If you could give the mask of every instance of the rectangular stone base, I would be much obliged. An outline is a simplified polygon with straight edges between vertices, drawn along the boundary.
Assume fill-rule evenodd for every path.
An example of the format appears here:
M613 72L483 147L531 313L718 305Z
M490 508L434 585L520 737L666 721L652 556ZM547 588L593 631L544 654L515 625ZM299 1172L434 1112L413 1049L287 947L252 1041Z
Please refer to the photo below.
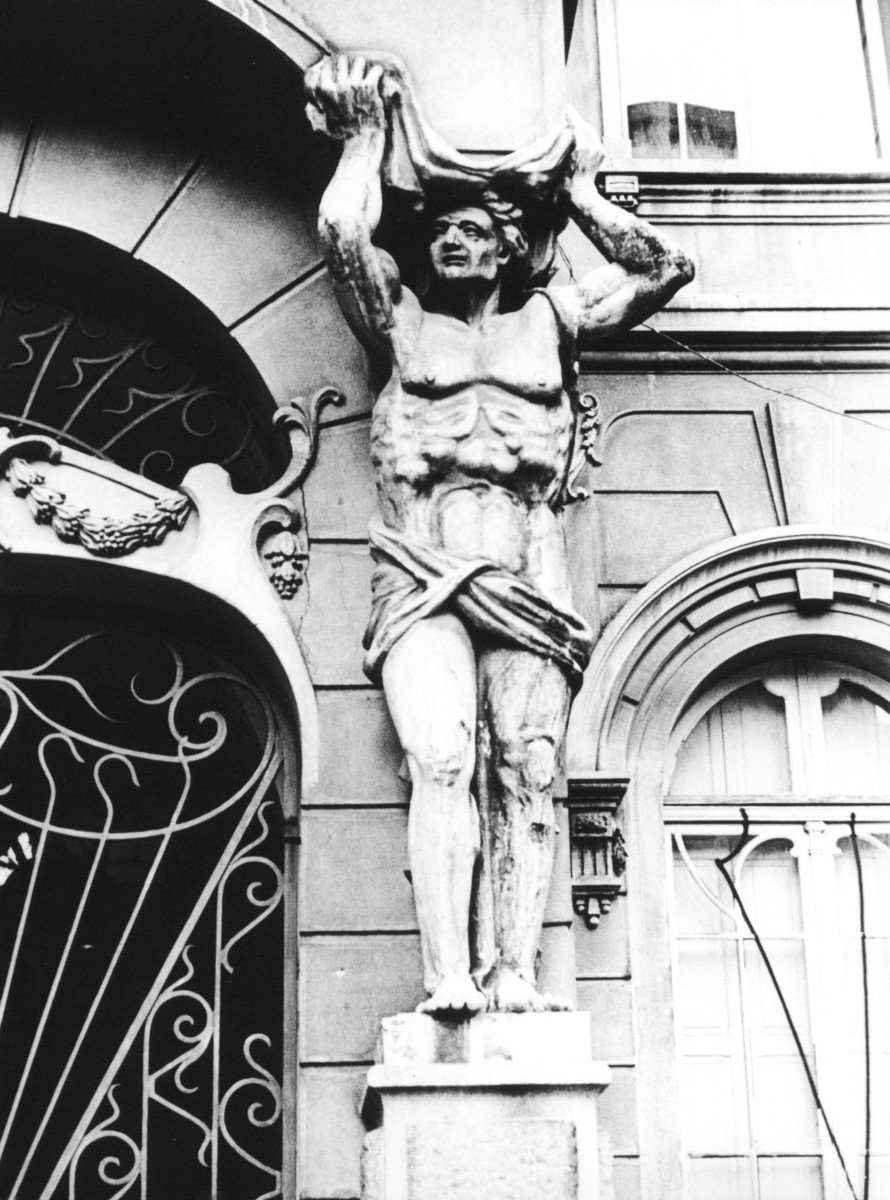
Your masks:
M483 1015L463 1024L443 1023L415 1013L384 1019L379 1052L380 1062L369 1070L365 1115L372 1129L367 1138L363 1177L363 1200L607 1200L601 1189L596 1097L610 1082L609 1068L590 1059L589 1015L573 1013Z

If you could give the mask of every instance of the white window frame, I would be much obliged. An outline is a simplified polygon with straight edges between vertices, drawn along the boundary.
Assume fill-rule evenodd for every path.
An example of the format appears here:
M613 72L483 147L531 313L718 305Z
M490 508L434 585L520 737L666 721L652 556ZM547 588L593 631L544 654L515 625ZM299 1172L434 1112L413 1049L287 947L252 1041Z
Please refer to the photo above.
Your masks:
M596 46L588 49L588 57L598 57L603 136L611 169L630 171L744 173L789 174L780 164L758 160L750 154L749 123L744 107L737 114L738 159L689 159L685 157L686 145L685 128L682 120L680 136L681 157L665 159L634 157L629 151L626 110L621 87L618 6L621 0L581 0L593 6L595 18L593 23L576 20L576 36L595 36ZM837 169L847 175L870 174L884 166L890 167L890 67L884 41L878 0L856 0L864 49L866 78L871 105L877 150L875 156L857 164L838 162ZM832 170L832 162L827 160L812 163L812 169L821 172ZM678 114L682 114L685 98L666 97L678 104ZM801 163L792 165L793 174L799 173Z
M663 811L672 972L676 988L679 971L675 893L673 883L675 837L730 836L742 832L745 812L750 819L750 840L740 853L747 857L756 846L772 840L789 840L799 864L810 1025L819 1090L847 1163L855 1163L861 1151L846 1124L846 1113L836 1101L841 1092L843 1048L836 1039L844 1003L837 981L833 918L837 883L835 868L838 841L851 836L850 812L856 812L856 833L890 857L890 849L875 836L890 834L890 796L820 796L813 785L824 761L821 717L802 695L798 704L786 702L792 793L771 802L756 796L678 797L665 790ZM777 674L789 664L774 662L731 675L710 689L689 707L673 731L665 764L664 780L671 780L681 746L710 709L745 686ZM821 1114L818 1123L825 1200L850 1200L850 1192ZM822 674L853 683L890 705L890 683L847 665L820 659L811 662ZM753 1200L760 1200L753 1118L750 1123ZM815 770L805 756L794 751L804 745L815 758ZM741 925L736 935L740 944L748 933ZM680 1037L677 1029L677 1066L680 1073ZM684 1171L689 1158L708 1157L684 1152Z

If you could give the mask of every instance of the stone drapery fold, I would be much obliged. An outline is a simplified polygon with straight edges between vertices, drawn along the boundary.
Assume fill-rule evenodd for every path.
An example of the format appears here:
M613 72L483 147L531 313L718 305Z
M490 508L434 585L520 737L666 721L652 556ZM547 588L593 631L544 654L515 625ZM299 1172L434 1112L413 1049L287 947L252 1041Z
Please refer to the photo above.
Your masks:
M593 632L581 615L553 603L532 584L487 559L471 559L440 549L419 544L374 519L369 526L370 549L377 564L372 583L372 609L363 644L366 651L365 672L374 682L379 682L385 657L401 636L422 619L444 611L454 611L474 629L487 634L502 644L512 645L557 662L565 671L575 692L580 686L582 674L592 652Z

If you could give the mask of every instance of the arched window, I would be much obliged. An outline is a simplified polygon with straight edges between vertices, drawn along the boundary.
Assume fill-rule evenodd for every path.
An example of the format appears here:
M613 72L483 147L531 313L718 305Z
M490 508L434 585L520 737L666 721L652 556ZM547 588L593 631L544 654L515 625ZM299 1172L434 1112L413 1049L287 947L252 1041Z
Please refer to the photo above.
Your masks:
M867 1169L873 1197L890 1192L890 723L890 688L883 680L840 664L794 658L726 679L691 704L677 726L669 759L664 810L668 827L673 884L671 921L688 1200L831 1200L862 1194Z

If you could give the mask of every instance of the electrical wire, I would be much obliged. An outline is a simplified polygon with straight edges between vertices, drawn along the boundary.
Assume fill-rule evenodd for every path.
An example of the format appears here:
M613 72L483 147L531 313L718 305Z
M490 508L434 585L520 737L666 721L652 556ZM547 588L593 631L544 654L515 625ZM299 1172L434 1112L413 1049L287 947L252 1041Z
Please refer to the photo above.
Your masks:
M849 1171L838 1141L827 1115L798 1030L766 949L749 915L727 866L741 851L748 840L750 823L747 811L741 807L743 829L735 845L725 857L715 860L715 864L726 882L747 928L758 950L781 1007L805 1073L808 1084L818 1111L821 1115L832 1145L836 1153L851 1195L857 1200L856 1193Z
M727 366L711 356L688 345L679 339L643 321L641 326L672 344L716 367L723 372L736 378L754 387L772 394L785 397L811 406L835 416L855 421L881 431L886 434L890 434L890 428L857 413L840 411L811 398L765 385Z
M748 838L749 820L747 812L742 808L743 830L734 848L724 858L716 860L716 865L727 884L744 922L757 948L781 1006L817 1108L822 1118L851 1194L856 1199L856 1194L846 1162L824 1106L800 1036L767 951L749 915L727 866L742 849ZM865 900L862 867L855 824L855 813L851 813L850 822L859 896L860 937L863 989L865 1069L865 1151L863 1200L869 1200L871 1144L871 1061L867 942L865 928ZM641 326L670 344L745 383L760 390L796 401L890 434L890 428L857 413L843 412L805 396L771 387L729 367L718 360L644 321ZM576 282L571 262L561 245L557 242L557 247L572 280Z
M854 421L878 430L886 435L890 433L890 427L879 423L857 413L840 411L828 405L822 404L812 398L768 386L730 367L711 356L689 345L678 338L646 322L641 322L639 326L654 334L676 347L727 374L751 386L775 395L785 397L821 410L835 416ZM573 283L577 283L571 261L560 243L557 243L557 249Z
M871 1145L871 1070L870 1015L868 975L868 956L865 923L865 895L862 866L856 829L856 820L855 811L850 814L850 825L858 888L860 937L863 995L865 1074L865 1138L864 1187L862 1200L869 1200Z

